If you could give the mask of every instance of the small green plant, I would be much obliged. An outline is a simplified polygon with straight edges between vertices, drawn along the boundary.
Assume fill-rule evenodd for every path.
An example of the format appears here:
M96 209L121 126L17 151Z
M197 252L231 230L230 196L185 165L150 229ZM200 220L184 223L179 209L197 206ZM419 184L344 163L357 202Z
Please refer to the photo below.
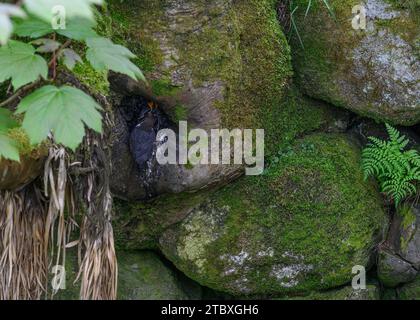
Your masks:
M27 135L32 145L36 145L49 138L74 151L84 139L86 127L102 134L102 108L91 96L71 84L63 85L56 80L60 65L71 73L77 64L87 63L98 72L107 72L111 70L128 76L135 80L146 81L142 72L131 60L137 57L129 50L96 33L98 13L94 6L105 6L105 0L23 0L13 4L0 3L0 84L5 83L13 94L5 100L0 102L0 158L19 161L19 154L17 146L7 135L8 130L20 126ZM59 20L54 10L58 8L65 14ZM16 107L12 106L17 100L21 100ZM15 118L22 119L21 123L15 122ZM65 24L57 26L58 21Z
M405 136L400 134L398 130L387 124L386 127L389 137L389 141L384 141L375 137L369 137L370 142L362 152L362 167L366 179L371 176L376 177L380 183L381 191L392 198L396 207L406 198L417 193L417 183L420 179L420 156L417 150L410 150L404 151L409 141Z

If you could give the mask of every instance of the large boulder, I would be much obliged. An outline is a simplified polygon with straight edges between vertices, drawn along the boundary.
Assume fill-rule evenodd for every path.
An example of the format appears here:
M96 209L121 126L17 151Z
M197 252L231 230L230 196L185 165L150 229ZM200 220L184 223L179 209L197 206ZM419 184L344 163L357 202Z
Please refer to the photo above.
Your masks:
M342 134L316 134L297 141L292 148L278 154L277 158L262 176L244 178L216 192L204 203L192 210L184 221L167 229L160 239L160 246L165 256L187 275L205 286L237 296L266 296L290 293L301 293L332 288L349 283L353 276L352 269L356 264L369 267L372 251L382 236L384 227L387 223L380 198L374 186L364 181L359 162L360 156L357 147Z
M113 40L123 42L138 55L137 63L145 72L149 85L134 82L120 75L111 75L111 89L116 93L115 106L123 96L137 95L157 102L160 109L168 115L177 127L180 120L187 120L189 129L198 128L209 130L213 128L260 128L275 133L278 128L276 122L284 95L285 87L291 74L290 49L277 21L274 0L233 1L229 0L205 1L186 0L180 1L123 1L110 1L109 11L111 20L103 22L105 31L111 29ZM157 177L150 184L154 194L189 191L225 183L243 173L243 165L204 165L188 166L182 164L161 166L157 174L152 167L150 175ZM127 145L129 130L124 128L124 121L117 113L117 122L113 156L117 169L112 178L113 193L127 199L141 199L148 196L148 192L141 189L144 179L138 172Z
M302 89L310 96L324 100L366 116L396 124L411 125L420 122L420 87L419 36L418 1L372 0L328 0L336 19L332 18L322 1L312 1L312 6L305 19L305 13L309 0L297 0L292 2L300 7L293 16L303 43L303 47L295 31L292 42L294 67L298 81ZM351 12L353 7L361 4L366 8L367 22L366 30L353 30L352 21L357 14Z

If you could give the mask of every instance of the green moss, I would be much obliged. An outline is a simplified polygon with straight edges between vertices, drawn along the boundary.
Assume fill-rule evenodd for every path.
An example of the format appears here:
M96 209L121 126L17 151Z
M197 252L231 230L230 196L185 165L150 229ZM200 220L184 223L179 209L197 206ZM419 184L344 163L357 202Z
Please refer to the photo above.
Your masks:
M274 7L276 1L254 1L237 2L234 8L234 13L229 19L233 20L233 24L238 26L238 34L237 43L229 45L236 49L236 54L231 54L229 67L222 71L222 79L231 84L228 92L225 92L226 101L218 106L222 112L223 124L229 128L235 127L248 128L264 128L268 134L284 134L277 125L277 114L283 100L284 88L289 77L292 73L290 62L290 49L279 25ZM268 150L274 140L267 139ZM288 118L293 117L289 113Z
M157 17L158 11L163 7L163 0L153 0L151 5L134 0L127 0L123 2L118 0L110 0L105 14L99 19L98 28L98 33L111 38L114 42L128 47L137 57L133 62L144 72L149 72L154 71L156 66L162 62L162 54L159 48L159 45L154 38L148 35L145 31L149 28L153 30L160 30L155 26L158 22ZM142 17L146 16L155 17L157 18L150 25L144 25Z
M342 135L328 134L316 134L295 142L291 151L283 156L278 163L267 169L262 177L246 177L211 195L209 203L198 210L203 213L185 224L178 235L177 250L182 259L165 251L180 269L199 282L214 289L237 294L235 283L247 279L245 286L255 294L297 293L331 288L346 284L352 279L351 268L355 265L367 265L370 251L375 245L376 238L385 224L385 217L379 195L374 186L365 182L360 167L360 156L358 148ZM272 278L273 266L298 265L312 270L296 275L296 284L288 288ZM238 272L222 276L223 272L232 268L227 257L221 260L221 256L236 256L245 251L248 257L256 257L250 266L237 266ZM226 218L221 222L219 216L213 216L214 212L226 211ZM260 252L272 248L272 255L261 257ZM214 231L207 219L216 219ZM189 258L199 262L192 266ZM217 233L216 239L211 237Z
M178 123L180 121L186 121L188 118L188 112L187 108L183 105L176 105L174 109L174 113L173 118L175 122L176 123Z
M320 292L313 292L308 295L302 296L288 296L279 299L284 300L380 300L380 293L378 288L374 285L367 285L366 289L360 290L355 290L349 286L343 288L331 290Z
M180 90L180 88L175 86L171 85L171 82L167 80L152 80L151 82L152 90L153 94L157 96L169 96L176 95Z
M420 300L420 276L417 276L417 277L414 281L410 283L405 285L398 289L398 298L401 300Z
M403 217L402 225L403 229L406 229L410 227L416 221L416 217L410 207L406 207L406 206L399 210L399 214Z
M115 218L113 223L116 247L120 249L128 250L149 249L155 248L158 238L165 229L172 224L182 220L188 210L202 201L206 196L208 192L201 192L197 193L185 193L164 195L147 202L131 203L115 200L114 204Z
M21 127L17 127L9 130L7 134L9 138L13 140L16 144L18 149L21 156L27 156L36 159L47 154L48 150L48 143L46 142L40 144L35 146L31 144L29 138L26 133Z
M190 284L193 290L187 293L184 288L183 280L175 272L165 265L157 255L150 251L136 251L132 252L126 251L120 251L117 253L118 269L118 286L117 299L122 300L150 300L171 299L175 300L191 298L199 299L201 292L197 285L194 289L194 284ZM68 249L66 253L66 289L60 290L54 297L55 300L79 300L80 280L75 282L78 273L77 250L73 249Z
M403 231L401 235L400 240L401 250L406 251L408 244L412 239L412 235L413 236L411 228L416 221L416 216L412 210L411 206L405 205L398 210L398 214L402 217L401 227L403 228Z
M265 153L267 158L274 155L278 151L290 145L296 138L301 136L306 133L326 128L334 122L342 114L342 110L333 107L322 102L313 100L301 94L295 86L291 86L281 104L274 110L272 114L267 115L266 123L273 128L265 132L266 141L276 141Z
M131 252L123 252L118 252L119 274L118 299L125 300L180 300L185 300L189 298L186 292L184 292L182 284L177 274L162 262L158 256L154 253L149 251ZM199 298L200 290L195 298Z
M338 85L332 81L337 73L347 71L342 69L348 65L347 61L348 57L346 51L341 48L353 48L359 41L362 34L352 29L349 21L352 17L352 8L356 5L360 4L360 1L354 0L333 0L329 1L331 7L337 20L332 18L325 5L317 1L312 1L311 9L309 12L310 18L305 19L306 10L309 0L295 0L294 4L299 7L294 16L304 47L303 49L294 30L291 39L291 45L293 49L293 64L296 71L297 81L300 87L307 90L305 92L311 91L311 95L340 107L346 107L346 103L342 97ZM324 30L333 30L332 34L325 32L321 32ZM322 26L323 30L318 30ZM333 36L338 34L341 36Z
M105 95L105 96L109 95L109 84L107 76L107 71L101 72L96 71L88 62L82 64L78 63L73 70L73 72L79 81L90 88L93 93Z

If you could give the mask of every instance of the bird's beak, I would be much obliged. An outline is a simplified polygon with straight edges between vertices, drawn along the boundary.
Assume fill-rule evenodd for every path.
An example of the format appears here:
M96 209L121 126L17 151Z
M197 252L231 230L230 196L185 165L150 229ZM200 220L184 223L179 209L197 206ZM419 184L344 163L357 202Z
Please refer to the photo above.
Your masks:
M155 102L151 101L152 102L148 102L148 106L150 110L152 110L156 108L156 106Z

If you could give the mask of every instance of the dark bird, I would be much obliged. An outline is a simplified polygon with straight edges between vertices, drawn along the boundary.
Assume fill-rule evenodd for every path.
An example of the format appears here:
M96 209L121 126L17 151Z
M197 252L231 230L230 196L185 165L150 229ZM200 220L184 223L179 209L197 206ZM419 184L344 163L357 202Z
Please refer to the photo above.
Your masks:
M157 119L153 111L153 106L149 105L150 110L143 114L139 121L139 123L135 126L130 135L130 148L135 160L138 165L140 169L144 169L148 160L152 157L155 139L156 139L156 125Z

